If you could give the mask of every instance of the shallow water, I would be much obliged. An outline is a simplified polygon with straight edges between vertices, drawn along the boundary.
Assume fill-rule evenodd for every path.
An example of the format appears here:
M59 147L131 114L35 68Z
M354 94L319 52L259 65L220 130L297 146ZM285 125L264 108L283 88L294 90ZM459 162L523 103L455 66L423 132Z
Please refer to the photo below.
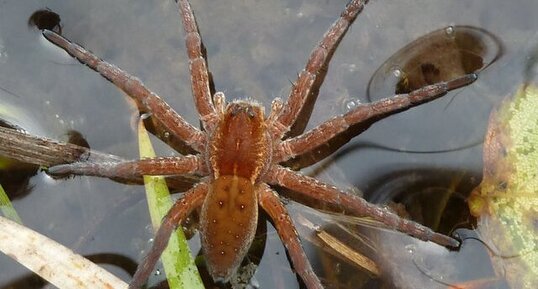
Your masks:
M491 108L523 81L526 63L538 44L538 19L534 16L538 3L533 0L503 1L498 0L452 1L396 1L380 0L369 3L342 42L334 56L308 126L312 127L330 117L344 112L349 101L365 102L368 83L375 70L406 44L432 31L453 25L468 25L485 29L501 40L504 47L502 57L480 74L478 81L454 94L380 122L341 148L334 157L326 160L319 176L345 188L355 187L378 200L387 200L383 196L396 194L392 180L401 178L407 186L408 175L439 180L426 187L447 187L459 175L463 184L478 184L482 162L480 141L483 137ZM80 131L93 149L129 158L137 158L136 136L132 127L134 109L123 94L111 84L46 41L36 29L27 25L28 19L36 10L47 8L60 15L63 35L91 50L97 55L138 77L194 125L198 123L191 99L187 63L179 17L174 1L117 0L31 1L2 0L0 7L0 102L16 115L12 120L34 134L67 141L69 130ZM296 75L302 69L311 49L346 4L347 0L212 1L193 0L192 5L197 17L217 90L223 90L229 99L251 97L268 107L276 95L285 98ZM102 179L85 177L56 181L40 173L30 179L31 193L15 201L14 205L26 225L84 254L106 253L140 260L150 235L142 187L124 185ZM288 265L285 252L272 227L268 226L268 240L255 278L262 288L275 288L274 271L282 275L284 288L298 288L297 279ZM27 276L28 271L7 257L0 256L0 289ZM379 145L409 151L450 151L442 153L406 153L382 149ZM329 266L310 249L314 266ZM115 266L106 266L128 281L129 274ZM163 145L157 145L162 156L173 153ZM349 276L337 276L341 282L345 283ZM465 149L458 148L476 144Z

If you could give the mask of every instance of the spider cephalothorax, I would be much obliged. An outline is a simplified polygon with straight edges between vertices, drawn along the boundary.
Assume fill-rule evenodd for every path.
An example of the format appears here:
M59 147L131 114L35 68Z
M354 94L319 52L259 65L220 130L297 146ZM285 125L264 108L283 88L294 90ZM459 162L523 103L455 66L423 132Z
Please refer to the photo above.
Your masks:
M195 209L201 207L201 233L202 245L208 269L214 280L227 281L239 265L252 241L256 227L259 206L266 212L273 222L288 252L295 270L310 289L323 287L302 249L298 235L285 207L273 187L283 187L310 198L343 208L347 213L370 218L387 228L400 231L423 240L432 241L445 246L459 246L457 241L412 221L406 220L387 210L369 203L357 196L315 179L284 167L283 162L317 148L354 125L372 122L437 98L449 91L471 83L477 78L473 73L453 80L432 85L404 94L357 106L345 114L331 118L317 127L295 137L285 138L286 134L295 123L322 71L327 65L339 42L364 5L365 0L352 0L312 52L306 65L297 78L285 103L275 98L270 113L265 117L263 107L251 101L239 100L226 104L223 93L212 94L209 74L201 40L192 10L187 0L180 0L179 4L185 32L193 96L204 130L198 129L188 123L159 97L144 86L140 81L52 31L43 31L45 37L102 75L143 105L164 129L192 147L196 154L172 157L163 157L105 164L88 162L68 164L50 168L49 172L91 175L114 178L147 175L165 175L196 174L203 177L200 182L183 194L170 210L158 231L152 248L136 272L130 288L142 287L166 245L171 232Z

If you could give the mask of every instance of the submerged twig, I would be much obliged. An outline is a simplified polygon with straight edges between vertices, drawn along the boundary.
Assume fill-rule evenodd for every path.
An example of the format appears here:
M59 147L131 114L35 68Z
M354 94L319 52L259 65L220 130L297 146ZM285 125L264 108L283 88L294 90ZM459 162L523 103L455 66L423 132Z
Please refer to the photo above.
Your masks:
M40 234L6 218L0 216L0 247L0 251L7 255L34 272L55 286L61 289L81 289L85 288L100 289L108 289L113 288L118 289L127 288L127 284L118 278L102 268L58 243Z
M0 127L0 155L22 162L37 165L47 168L57 165L88 161L99 163L100 162L118 162L126 160L117 156L104 153L73 144L61 142L47 138L35 136L15 129ZM175 191L184 191L191 187L197 180L195 177L184 176L167 178L168 186ZM130 178L118 178L114 180L119 182L133 184L143 184L143 180L140 176Z

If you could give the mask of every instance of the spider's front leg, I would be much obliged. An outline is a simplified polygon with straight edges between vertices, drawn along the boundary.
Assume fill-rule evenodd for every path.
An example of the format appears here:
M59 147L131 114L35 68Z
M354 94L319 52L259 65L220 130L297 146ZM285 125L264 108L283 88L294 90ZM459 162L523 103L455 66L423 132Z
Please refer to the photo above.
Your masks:
M71 42L65 38L54 32L49 30L44 30L43 34L49 41L63 49L82 63L99 73L114 84L144 107L164 126L166 130L178 137L197 151L202 152L205 147L205 137L203 133L185 120L157 95L144 86L140 80L117 67L99 58L79 45Z
M289 254L294 268L297 273L303 280L308 289L324 289L320 281L314 272L310 264L300 243L299 237L285 206L281 202L277 194L266 184L261 184L258 189L259 199L259 203L271 218L279 235Z
M189 2L186 0L175 1L179 3L180 9L180 13L182 20L185 33L185 40L189 61L189 67L191 78L191 84L195 105L200 115L200 118L206 130L210 124L212 115L215 115L215 107L211 101L210 79L207 62L203 45L195 17Z
M265 178L265 182L272 185L281 186L320 201L341 207L353 215L360 217L367 217L383 224L389 229L398 231L415 237L425 241L431 241L443 246L458 247L459 243L457 240L433 231L429 228L410 220L404 219L393 213L368 202L362 198L357 196L343 191L315 179L290 170L279 165L275 165L270 169Z
M141 288L146 283L147 279L153 270L157 261L166 247L169 239L172 233L193 210L201 206L209 190L209 185L205 182L201 182L185 193L183 197L175 202L175 203L164 218L162 223L157 232L152 247L138 267L129 286L129 289L136 289Z

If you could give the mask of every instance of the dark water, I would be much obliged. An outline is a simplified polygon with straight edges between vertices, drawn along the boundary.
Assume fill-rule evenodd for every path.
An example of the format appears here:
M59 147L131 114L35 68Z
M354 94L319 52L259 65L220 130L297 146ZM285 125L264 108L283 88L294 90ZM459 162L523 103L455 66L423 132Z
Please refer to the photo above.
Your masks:
M332 116L345 112L350 102L366 102L368 82L378 67L406 44L432 31L454 25L468 25L487 30L503 42L502 57L480 74L478 81L458 94L450 94L442 99L380 122L342 148L316 172L319 177L345 188L355 187L377 200L385 200L399 194L402 187L418 189L408 181L430 179L420 190L435 192L435 188L452 188L458 195L479 182L482 161L480 141L483 137L490 109L523 81L526 62L538 45L538 19L534 16L538 3L533 0L503 1L498 0L452 1L371 1L342 42L333 59L313 112L309 128ZM191 123L198 124L191 98L188 71L179 16L174 1L117 0L32 1L2 0L0 6L0 95L3 117L38 135L67 141L70 129L80 132L92 148L127 158L137 158L137 143L132 124L135 110L115 87L46 41L36 29L28 26L28 19L36 11L49 8L60 16L64 35L141 79L147 86L160 95ZM229 99L251 97L268 107L275 96L285 97L313 46L344 7L346 0L215 1L193 0L192 4L198 20L217 90L223 90ZM124 185L103 179L82 177L58 182L40 173L29 180L30 193L13 203L26 225L85 255L104 254L129 258L135 262L140 259L150 237L148 217L141 187ZM283 279L284 288L298 288L296 277L289 267L285 252L272 227L268 226L268 238L262 259L254 278L261 288L276 288L275 275ZM28 271L7 257L0 256L0 289L26 278ZM321 275L330 288L358 288L347 285L358 269L342 262L337 273ZM328 271L337 263L325 255L315 256L312 246L307 245L318 272ZM395 251L409 251L404 241L386 243ZM130 277L122 268L104 265L126 280ZM378 146L407 151L446 151L442 153L406 153L383 149ZM173 152L158 143L159 154L167 155ZM362 279L365 284L375 287L379 283ZM427 279L429 289L440 284ZM463 209L456 197L454 208ZM450 230L455 225L453 220L445 229ZM391 274L401 282L402 274ZM464 185L453 187L454 182Z

